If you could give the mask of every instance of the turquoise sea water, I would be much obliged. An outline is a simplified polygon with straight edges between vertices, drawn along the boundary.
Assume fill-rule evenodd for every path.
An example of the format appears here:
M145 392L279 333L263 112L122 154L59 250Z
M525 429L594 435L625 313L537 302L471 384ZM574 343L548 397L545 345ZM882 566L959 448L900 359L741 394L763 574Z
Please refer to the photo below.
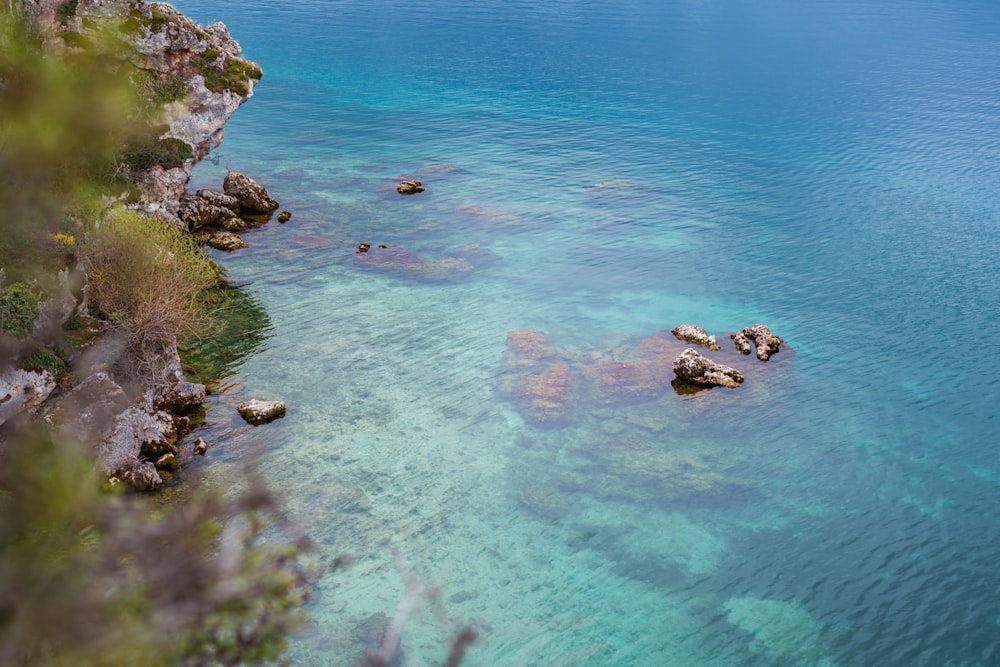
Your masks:
M264 181L294 218L245 235L251 247L223 258L228 273L260 298L274 322L271 337L210 400L206 475L231 482L254 459L326 556L355 555L353 567L324 577L311 604L312 621L291 649L295 665L355 665L418 579L426 588L404 630L399 665L442 665L451 639L464 624L480 633L463 665L946 666L1000 665L998 379L1000 160L1000 4L975 0L766 0L336 1L180 0L177 6L203 24L222 19L266 74L254 97L228 124L224 145L196 171L194 187L218 186L227 167ZM598 361L630 361L643 338L682 323L702 324L724 347L709 356L744 369L744 386L679 395L670 387L608 402L581 387ZM572 424L541 429L511 400L504 358L508 331L539 330L572 361ZM471 245L493 258L454 282L372 270L353 253L360 242L398 244L436 263ZM764 321L788 343L767 363L736 355L726 333ZM251 397L287 400L287 418L255 429L234 418L234 404ZM404 198L393 189L402 178L421 178L428 192Z

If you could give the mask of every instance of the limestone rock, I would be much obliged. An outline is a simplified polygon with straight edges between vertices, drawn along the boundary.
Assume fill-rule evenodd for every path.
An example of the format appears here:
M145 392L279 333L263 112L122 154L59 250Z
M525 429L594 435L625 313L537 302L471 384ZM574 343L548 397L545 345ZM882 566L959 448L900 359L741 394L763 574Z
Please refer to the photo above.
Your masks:
M207 453L208 445L204 439L199 437L195 441L193 447L193 455L203 456Z
M279 203L274 199L266 189L244 174L230 171L225 178L223 188L225 193L235 198L239 203L242 209L258 213L271 213L279 207Z
M56 382L49 371L35 372L21 370L8 370L0 373L0 425L21 412L38 406L45 400L56 386Z
M763 361L767 361L771 355L778 353L780 346L784 341L779 337L772 334L769 328L765 325L755 323L752 327L744 328L740 334L734 334L733 338L736 343L738 349L745 354L749 354L744 349L749 347L747 339L752 340L756 347L756 355L759 360ZM741 340L737 340L737 336L742 336Z
M742 383L744 378L738 370L716 363L705 357L692 348L687 348L674 360L673 369L677 377L683 381L702 386L722 386L730 388L736 388Z
M207 240L208 245L219 250L228 252L239 249L249 247L238 234L231 232L222 232L211 236Z
M194 195L211 205L228 209L234 213L238 213L240 209L240 203L236 198L221 191L212 189L199 189Z
M117 417L111 432L98 448L98 461L109 478L116 478L125 482L134 490L150 490L163 484L154 464L144 460L143 457L159 459L165 454L177 454L174 445L176 433L170 414L139 405L130 407Z
M164 352L164 364L162 380L150 393L148 399L157 410L161 410L174 414L179 414L190 411L200 405L205 400L206 388L204 384L188 382L184 377L179 356L175 345Z
M425 191L420 180L408 180L400 183L396 188L398 193L404 195L410 195L419 193Z
M286 210L279 213L277 217L277 221L283 224L287 222L291 219L291 213Z
M676 327L671 331L677 339L703 346L711 350L719 350L720 348L716 341L716 337L708 335L704 328L694 325L684 324Z
M236 408L243 419L249 423L254 424L260 424L269 422L285 416L286 408L285 403L278 401L265 401L257 399L254 399L241 403Z
M731 334L731 338L734 342L737 351L744 355L749 355L752 351L752 347L750 342L747 338L743 331Z
M118 415L125 411L129 406L130 401L122 389L106 372L100 371L90 375L70 391L58 397L49 408L44 420L67 436L84 443L95 445L106 437L110 432Z
M181 198L177 214L190 231L203 226L216 224L225 226L228 221L238 219L235 213L229 208L215 204L209 199L196 195L186 195Z

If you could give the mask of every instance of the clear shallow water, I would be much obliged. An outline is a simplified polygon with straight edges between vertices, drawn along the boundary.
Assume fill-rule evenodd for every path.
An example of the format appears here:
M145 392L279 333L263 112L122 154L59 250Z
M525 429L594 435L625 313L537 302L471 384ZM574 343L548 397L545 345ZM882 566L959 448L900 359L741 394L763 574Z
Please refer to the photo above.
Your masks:
M406 627L402 665L441 664L456 628L468 623L481 632L467 665L991 665L1000 661L1000 549L994 536L1000 476L996 445L999 358L988 340L998 321L997 226L1000 215L1000 9L990 2L712 2L344 2L177 2L202 24L221 19L266 72L254 98L229 122L225 144L197 172L195 186L218 186L227 166L265 181L294 218L247 235L251 248L225 258L230 276L249 287L271 314L274 335L213 400L207 474L229 480L254 456L329 558L350 552L359 558L351 569L324 578L312 605L313 622L292 649L296 665L354 664L404 596L408 569L440 594L425 598ZM573 355L620 360L647 335L683 323L704 325L725 344L715 358L745 367L745 386L609 406L581 395L570 427L540 430L499 394L507 331L533 328ZM359 242L400 244L434 261L471 244L491 251L497 260L456 283L431 283L367 270L352 253ZM765 321L790 347L765 364L736 356L723 333ZM287 400L289 417L256 430L230 418L233 404L252 396ZM393 188L401 177L423 179L429 191L401 198ZM695 478L722 492L693 492Z

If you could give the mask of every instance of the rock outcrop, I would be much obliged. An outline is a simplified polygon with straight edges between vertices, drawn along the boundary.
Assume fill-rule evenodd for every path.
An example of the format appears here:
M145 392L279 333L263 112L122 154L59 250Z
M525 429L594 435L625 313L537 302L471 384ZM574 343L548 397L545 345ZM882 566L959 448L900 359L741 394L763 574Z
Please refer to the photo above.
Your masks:
M38 406L47 398L56 386L56 382L48 371L37 372L15 369L0 372L0 425L20 413Z
M398 193L404 195L410 195L419 193L425 191L421 181L417 180L408 180L400 183L396 188Z
M674 360L673 369L678 379L701 386L721 386L731 388L736 388L742 383L744 379L741 373L736 369L716 363L705 357L692 348L687 348Z
M716 337L708 335L705 329L695 325L684 324L676 327L671 331L677 339L703 346L711 350L719 350L720 348L716 341Z
M747 355L751 352L749 341L753 341L756 348L756 357L762 361L767 361L770 356L779 352L780 345L784 342L780 337L773 335L766 325L756 323L751 327L745 328L741 331L731 336L738 351L743 354Z
M238 172L228 171L223 184L224 193L235 199L238 203L241 209L251 213L264 214L269 214L278 209L279 204L266 189L244 174Z

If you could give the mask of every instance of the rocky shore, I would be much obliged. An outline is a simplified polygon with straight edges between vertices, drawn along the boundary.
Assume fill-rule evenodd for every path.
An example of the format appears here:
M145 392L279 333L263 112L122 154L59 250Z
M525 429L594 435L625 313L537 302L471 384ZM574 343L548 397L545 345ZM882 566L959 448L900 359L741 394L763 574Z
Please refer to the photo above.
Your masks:
M240 105L249 99L262 72L256 64L242 57L240 47L222 23L201 27L170 5L139 0L23 0L22 10L44 36L47 48L57 54L72 53L75 44L111 25L127 35L133 48L127 52L137 79L159 106L162 125L157 126L152 148L174 150L173 158L149 164L139 160L125 167L135 193L134 208L167 224L198 232L202 241L216 247L241 244L236 232L266 221L279 205L265 189L243 174L230 173L220 190L200 190L193 194L185 190L194 166L222 141L225 124ZM53 370L0 369L0 439L27 424L39 424L88 445L109 482L142 491L158 488L183 459L177 440L188 432L206 395L206 386L185 380L175 337L158 347L155 371L138 374L121 370L125 346L112 328L88 315L87 288L71 289L72 276L86 286L87 277L81 266L64 270L62 293L41 303L26 343L45 343L46 332L64 330L72 318L77 323L79 343L69 359L69 372L61 373L58 385ZM207 446L202 440L191 454L204 454ZM6 286L0 269L0 291Z

